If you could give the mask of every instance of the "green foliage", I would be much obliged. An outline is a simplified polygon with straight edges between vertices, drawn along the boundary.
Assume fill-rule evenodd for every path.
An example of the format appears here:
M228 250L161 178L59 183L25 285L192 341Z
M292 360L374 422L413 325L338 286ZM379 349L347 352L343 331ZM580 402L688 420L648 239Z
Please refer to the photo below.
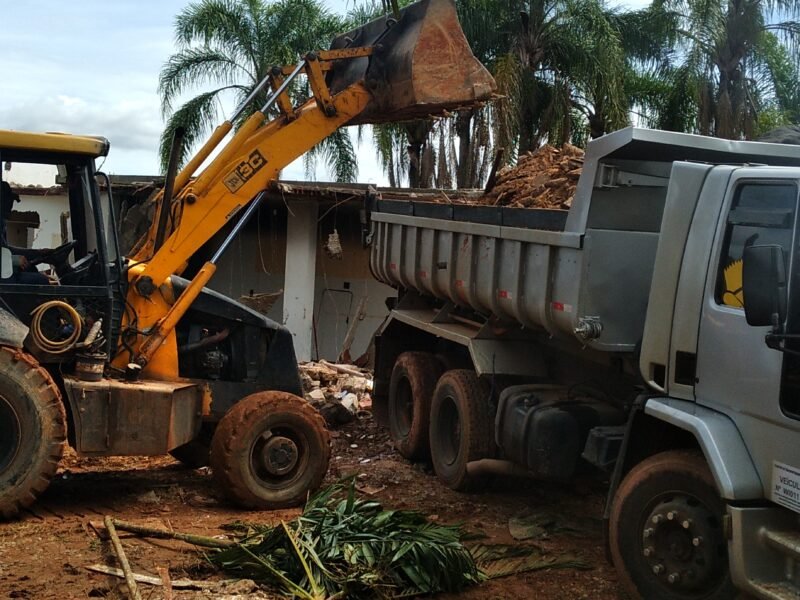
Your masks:
M310 499L301 515L289 523L283 522L275 527L238 523L230 527L242 536L239 545L209 555L211 562L233 576L248 578L269 586L288 596L312 600L327 598L393 598L440 592L456 592L485 580L533 570L559 568L588 569L590 565L573 554L551 555L531 546L463 544L469 538L460 527L432 523L416 511L386 510L377 502L357 498L354 482L347 484L335 484Z
M483 579L468 549L462 543L461 527L440 525L429 522L421 514L411 511L384 510L379 503L356 498L354 482L347 486L332 486L311 499L300 517L276 527L249 526L241 545L209 556L212 562L231 574L269 584L287 594L305 598L345 597L350 598L386 598L442 591L456 592Z
M392 185L401 185L407 175L410 186L481 187L485 181L497 150L503 148L506 163L513 162L519 152L529 151L546 142L558 144L573 140L584 145L590 136L594 137L627 124L628 120L624 81L625 59L619 30L602 0L457 0L456 5L462 28L474 54L490 71L497 81L499 98L485 107L463 111L448 118L429 123L425 138L420 138L403 126L382 126L375 129L375 140L382 163ZM376 14L361 10L362 16Z
M190 4L177 15L175 22L175 39L179 50L167 59L160 73L159 84L163 112L167 120L160 144L161 169L166 169L172 134L179 125L185 128L186 136L180 163L184 163L191 148L204 138L220 120L221 100L226 97L240 104L268 73L271 66L295 63L299 55L328 45L336 33L346 28L346 20L327 11L319 0L200 0ZM353 181L357 173L355 153L347 132L343 131L325 141L315 148L307 162L322 158L338 181ZM258 94L234 125L238 126L266 102L267 93ZM307 85L295 85L288 91L296 102L308 96ZM191 98L175 111L173 104L185 95L208 86L213 87Z
M794 0L656 0L648 13L662 26L652 31L654 46L661 45L664 49L675 48L675 52L661 52L661 73L680 76L663 78L663 83L677 86L671 93L674 99L681 93L692 98L694 105L694 118L690 125L686 120L687 103L673 102L650 107L660 111L678 111L666 117L669 122L683 125L683 130L734 139L749 138L771 118L762 115L765 111L773 115L783 114L790 118L798 118L797 67L800 62L800 4Z

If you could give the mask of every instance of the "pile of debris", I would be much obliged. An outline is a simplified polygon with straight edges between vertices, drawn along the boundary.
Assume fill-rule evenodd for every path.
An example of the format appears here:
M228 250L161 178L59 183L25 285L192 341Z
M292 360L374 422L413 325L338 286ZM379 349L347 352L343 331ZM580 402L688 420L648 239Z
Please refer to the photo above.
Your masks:
M370 411L372 404L371 394L373 387L372 373L352 365L335 364L324 361L303 363L299 366L305 397L324 417L329 426L335 427L351 421L362 411Z
M561 149L547 145L520 157L516 166L503 168L498 172L494 186L485 195L478 199L478 204L527 208L569 209L581 174L584 160L584 150L566 143Z

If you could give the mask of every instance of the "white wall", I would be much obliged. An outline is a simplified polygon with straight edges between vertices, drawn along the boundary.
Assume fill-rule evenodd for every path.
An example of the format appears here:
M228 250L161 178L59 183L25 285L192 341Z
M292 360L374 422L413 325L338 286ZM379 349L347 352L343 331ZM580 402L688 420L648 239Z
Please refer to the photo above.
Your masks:
M388 313L385 303L385 298L397 296L394 289L374 280L368 268L369 250L361 247L357 211L340 213L336 223L343 249L343 260L334 260L326 255L322 247L333 226L323 220L318 229L314 309L316 331L311 357L335 360L338 356L349 325L355 317L361 297L367 295L366 316L358 325L350 354L354 359L366 352L373 335ZM286 245L286 214L282 210L264 207L260 225L254 220L230 246L219 262L217 272L208 286L235 299L252 292L257 293L274 292L283 289ZM266 316L280 323L284 314L282 297Z
M40 222L39 228L31 231L33 238L31 248L53 248L61 245L61 233L60 218L62 213L69 211L68 199L66 195L50 195L46 196L36 195L27 195L23 193L20 197L20 202L14 204L14 211L34 211L39 214Z

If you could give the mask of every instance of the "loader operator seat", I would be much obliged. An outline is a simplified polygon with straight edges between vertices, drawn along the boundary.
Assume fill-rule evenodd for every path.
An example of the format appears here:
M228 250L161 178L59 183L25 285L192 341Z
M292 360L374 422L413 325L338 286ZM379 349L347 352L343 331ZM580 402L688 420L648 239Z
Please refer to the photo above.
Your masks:
M7 221L11 214L14 202L19 202L19 196L13 192L8 182L0 180L0 209L2 213L2 227L0 231L0 244L5 249L10 250L12 255L13 273L2 281L10 283L17 283L27 285L47 285L50 281L48 277L37 270L34 263L29 260L29 256L42 255L43 250L28 250L11 247L7 239Z

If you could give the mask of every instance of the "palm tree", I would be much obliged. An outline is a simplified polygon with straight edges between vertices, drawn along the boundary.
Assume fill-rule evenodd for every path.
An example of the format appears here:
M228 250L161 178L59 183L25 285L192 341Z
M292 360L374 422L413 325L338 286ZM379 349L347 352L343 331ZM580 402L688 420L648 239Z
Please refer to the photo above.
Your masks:
M693 93L698 110L695 128L699 133L732 139L752 137L758 131L760 115L766 112L790 117L798 97L790 79L797 71L800 30L800 4L795 0L656 0L654 7L676 16L679 36L678 48L683 59L680 64L693 84Z
M185 130L185 142L180 163L184 162L190 148L202 140L219 121L221 102L226 98L241 103L274 66L294 63L301 53L327 46L334 35L347 27L343 20L327 11L319 0L278 0L271 3L266 0L202 0L190 4L175 18L175 34L178 51L167 59L160 74L159 85L163 112L168 121L161 137L160 152L162 168L166 169L173 132L180 126ZM357 167L352 141L346 130L339 130L311 152L312 156L324 158L337 181L351 181L356 177ZM243 113L235 125L242 123L265 103L268 92L261 92ZM173 110L174 104L185 92L211 85L211 90L201 92ZM295 97L309 95L305 85L297 85L289 91Z
M496 151L502 148L506 162L512 162L518 153L534 149L546 141L559 144L569 141L583 144L589 136L596 136L628 123L624 91L624 56L619 36L601 0L457 0L457 7L462 27L475 55L496 77L501 98L489 106L459 111L448 119L430 122L425 126L376 128L376 142L385 167L391 168L390 181L398 181L407 175L411 186L454 184L459 187L478 187L485 181Z

